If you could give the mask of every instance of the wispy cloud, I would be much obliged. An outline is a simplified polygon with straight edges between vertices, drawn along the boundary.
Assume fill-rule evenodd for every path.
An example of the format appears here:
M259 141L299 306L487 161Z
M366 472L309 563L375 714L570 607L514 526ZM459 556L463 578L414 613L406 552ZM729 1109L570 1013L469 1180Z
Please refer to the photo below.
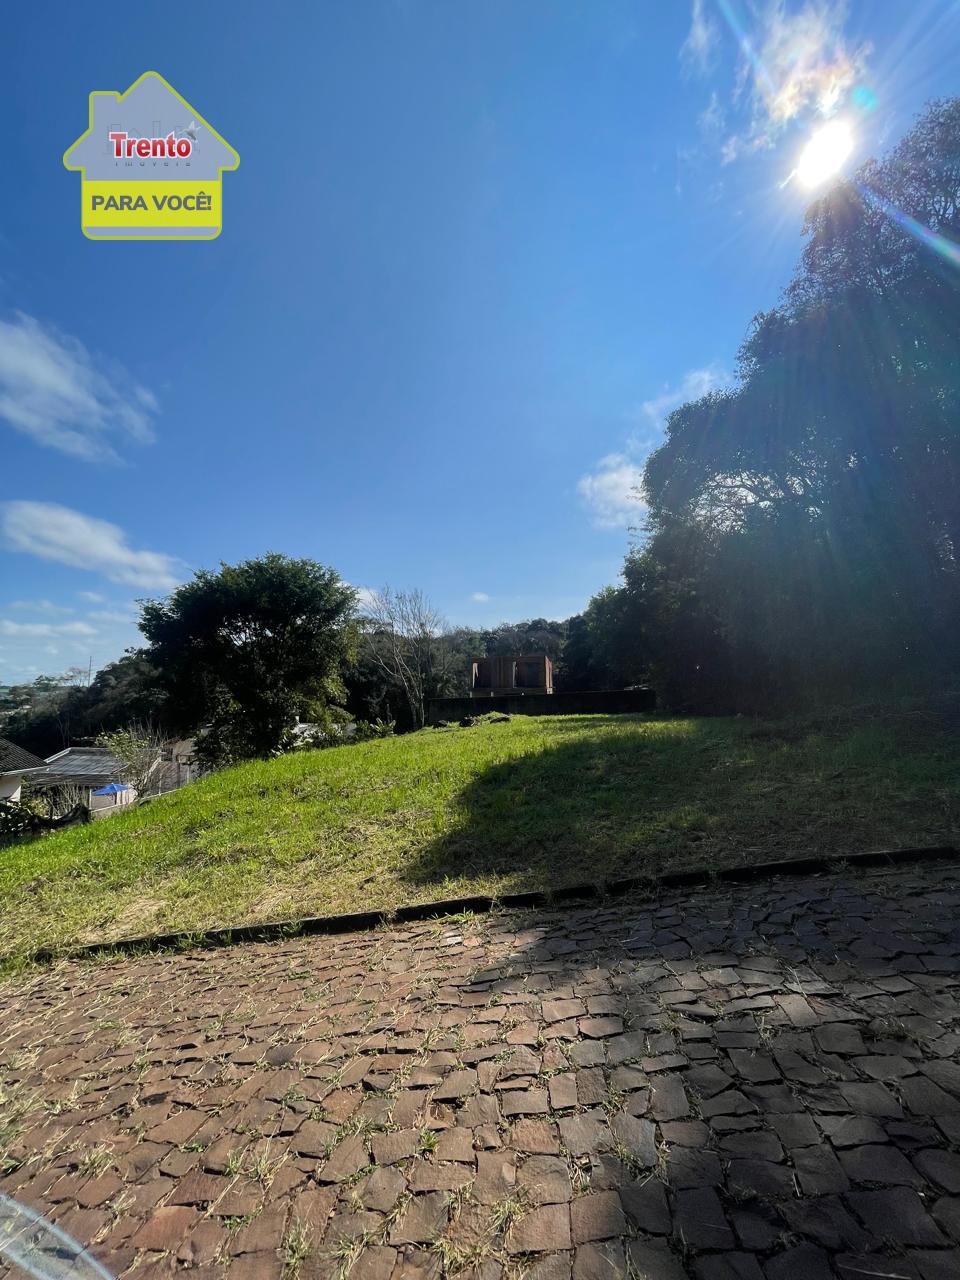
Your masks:
M11 320L0 320L0 419L42 445L88 461L118 460L117 443L149 443L154 437L152 422L159 408L153 393L136 382L121 368L96 360L81 342L23 313L16 313Z
M719 42L719 32L716 24L708 12L705 0L693 0L690 28L680 51L680 57L684 67L699 74L706 74L714 64Z
M101 604L106 602L106 598L103 594L93 591L81 590L76 593L78 597L90 603Z
M843 34L848 10L843 0L812 0L790 9L784 0L774 0L753 10L754 24L748 29L734 0L723 0L719 7L739 45L740 59L734 98L746 99L751 117L748 128L730 135L724 142L720 156L725 165L748 153L769 147L787 124L808 117L830 117L849 99L850 92L864 74L871 48L867 43L853 44Z
M664 386L663 391L641 403L641 413L648 426L647 436L638 442L648 446L654 442L649 439L649 427L662 432L670 413L681 405L699 399L713 391L720 390L731 385L732 378L729 372L716 362L707 366L689 370L677 384Z
M471 594L471 601L479 603L484 603L489 602L491 597L488 593L481 591L476 591Z
M645 459L661 443L667 418L672 411L681 405L731 384L732 378L718 363L689 370L677 384L664 386L660 392L640 404L638 415L639 423L626 442L623 451L610 453L579 479L577 489L582 502L591 514L594 527L610 529L630 527L641 521L645 508L641 489Z
M174 557L159 552L133 549L122 529L116 525L56 504L30 501L15 501L4 503L0 509L0 528L8 548L44 559L103 574L111 581L148 589L170 590L182 579L181 567Z
M75 612L71 607L59 605L47 599L40 599L36 600L17 600L10 603L10 608L16 610L27 612L46 614L67 614Z
M48 638L58 636L74 636L91 637L97 635L97 630L86 623L78 621L60 624L46 623L25 623L0 618L0 635L8 637Z
M88 613L87 617L93 620L101 622L123 624L137 624L137 616L132 612L123 612L119 610L113 610L105 609L103 610L93 610Z
M720 102L719 96L715 90L711 94L708 105L700 114L698 118L698 127L705 138L714 138L723 131L726 118L725 112Z
M625 528L637 521L644 509L638 490L643 476L643 467L623 453L613 453L600 460L595 469L582 476L578 481L577 490L584 504L591 514L593 524L600 529Z

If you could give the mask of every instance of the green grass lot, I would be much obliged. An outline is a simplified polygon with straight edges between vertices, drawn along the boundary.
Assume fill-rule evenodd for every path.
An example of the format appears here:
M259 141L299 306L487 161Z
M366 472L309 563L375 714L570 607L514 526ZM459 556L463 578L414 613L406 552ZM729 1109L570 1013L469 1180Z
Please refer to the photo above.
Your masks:
M38 949L130 936L397 905L475 893L493 894L699 866L726 866L802 855L955 841L960 823L960 742L954 715L901 711L808 722L627 716L515 717L508 722L439 730L238 766L123 814L0 850L0 966L9 971Z

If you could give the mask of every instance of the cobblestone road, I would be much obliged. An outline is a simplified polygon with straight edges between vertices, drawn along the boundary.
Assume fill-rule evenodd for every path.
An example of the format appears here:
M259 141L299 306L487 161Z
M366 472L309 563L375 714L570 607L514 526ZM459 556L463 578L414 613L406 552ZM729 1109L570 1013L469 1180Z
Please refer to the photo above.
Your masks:
M695 1280L956 1280L960 1272L960 884L952 864L905 871L792 879L558 911L452 919L368 933L57 968L0 989L0 1050L6 1154L0 1190L45 1214L88 1246L114 1275L150 1277L179 1273L228 1280L416 1277Z

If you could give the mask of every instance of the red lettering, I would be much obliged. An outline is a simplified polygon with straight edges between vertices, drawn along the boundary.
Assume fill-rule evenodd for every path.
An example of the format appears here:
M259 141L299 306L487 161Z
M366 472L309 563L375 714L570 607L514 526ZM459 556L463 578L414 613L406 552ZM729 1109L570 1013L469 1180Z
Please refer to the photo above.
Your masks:
M132 137L123 132L109 132L108 137L113 144L114 158L131 157L186 158L192 154L192 141L188 138L176 138L172 131L164 138L144 138Z

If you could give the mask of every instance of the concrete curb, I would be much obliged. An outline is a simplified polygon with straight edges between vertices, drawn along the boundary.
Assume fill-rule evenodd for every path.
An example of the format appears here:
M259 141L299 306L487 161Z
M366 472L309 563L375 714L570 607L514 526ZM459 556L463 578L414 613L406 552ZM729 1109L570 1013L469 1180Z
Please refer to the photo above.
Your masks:
M960 859L960 851L951 846L909 848L777 861L718 870L700 869L669 873L659 877L636 877L492 897L473 896L378 910L210 929L193 933L185 931L93 943L57 951L46 949L35 952L29 959L43 964L63 959L80 959L113 954L120 956L172 950L211 948L250 942L267 942L312 935L330 935L371 930L386 925L441 918L465 912L483 913L495 910L539 909L637 894L653 896L666 889L755 882L776 877L836 873L845 869L891 869L907 864Z

